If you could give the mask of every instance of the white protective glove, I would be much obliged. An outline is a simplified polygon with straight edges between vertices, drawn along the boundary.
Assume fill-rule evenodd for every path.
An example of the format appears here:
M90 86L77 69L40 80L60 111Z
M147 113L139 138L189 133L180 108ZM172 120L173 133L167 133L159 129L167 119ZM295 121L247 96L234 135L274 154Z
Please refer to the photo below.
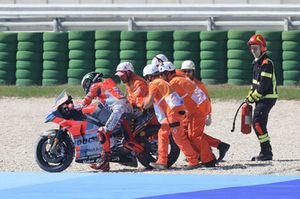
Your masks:
M206 126L210 126L212 122L212 118L211 114L208 114L206 119L205 124Z

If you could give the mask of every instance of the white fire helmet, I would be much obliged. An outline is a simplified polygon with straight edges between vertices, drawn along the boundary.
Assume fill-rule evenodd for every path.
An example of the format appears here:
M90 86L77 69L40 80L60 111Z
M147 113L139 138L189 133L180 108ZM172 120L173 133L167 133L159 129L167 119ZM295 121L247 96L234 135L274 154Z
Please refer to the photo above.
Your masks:
M163 64L158 67L160 73L164 72L165 71L175 71L176 68L175 67L172 62L166 61L167 62L163 62Z
M124 72L129 71L130 71L134 72L134 68L132 64L129 62L123 62L121 63L117 66L115 75L118 75L119 76L124 74Z
M153 64L149 64L145 66L143 70L143 76L146 77L148 75L154 75L159 74L159 71L157 66Z
M193 61L189 60L186 60L182 62L181 67L182 70L186 69L189 70L195 70L195 65Z
M151 64L155 64L157 66L161 65L163 62L168 61L168 58L163 54L159 54L155 56L152 60Z

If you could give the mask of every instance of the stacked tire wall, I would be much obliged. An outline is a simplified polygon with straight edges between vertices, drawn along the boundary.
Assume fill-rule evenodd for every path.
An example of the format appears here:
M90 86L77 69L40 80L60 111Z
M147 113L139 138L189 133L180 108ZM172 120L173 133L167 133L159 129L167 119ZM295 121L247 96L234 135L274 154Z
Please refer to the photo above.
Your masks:
M114 77L115 70L117 65L118 65L120 58L119 54L120 50L120 31L96 31L95 34L95 70L97 72L101 72L104 76L105 78L110 77Z
M283 52L282 56L283 60L282 66L283 70L283 84L286 85L299 85L300 81L300 53L299 55L300 49L300 31L288 31L286 32L282 32L282 38L283 42L282 46L283 48Z
M1 33L0 31L0 85L8 85L15 84L16 60L17 42L17 34L15 33Z
M201 39L200 48L200 54L201 60L200 64L201 72L200 71L201 76L201 80L206 84L221 84L227 82L227 59L226 55L227 45L227 31L202 31L200 34L200 41Z
M285 85L300 85L300 31L289 31L285 32L277 31L240 31L236 30L224 31L151 31L147 32L135 31L120 31L100 30L98 31L76 31L61 33L46 32L42 33L25 32L17 33L0 33L0 85L16 85L20 86L41 85L45 86L65 84L76 85L80 84L82 78L87 72L95 71L103 73L105 77L111 77L119 82L119 78L114 76L116 67L120 62L129 61L133 64L137 73L141 75L144 66L152 60L156 54L165 54L176 67L180 68L182 61L189 59L194 61L198 71L196 75L206 84L220 84L227 83L237 85L248 85L252 83L253 56L247 47L247 42L252 35L256 33L262 34L266 38L268 54L275 64L277 83Z
M71 31L73 32L69 32L68 37L69 41L68 45L69 49L69 65L67 73L68 79L68 84L75 85L80 84L83 76L87 73L90 72L95 71L95 51L94 47L95 41L95 32L93 31Z
M16 65L16 85L20 86L37 85L41 85L42 81L43 51L43 33L33 33L27 32L25 33L18 33L17 40L18 38L18 44L17 49L18 49L16 57L17 60Z
M147 63L149 64L156 55L160 54L164 54L169 60L169 61L173 61L173 31L150 31L148 32L147 33Z
M123 31L121 32L120 53L120 62L129 62L133 64L135 71L137 74L142 75L142 73L143 69L146 64L146 48L147 34L146 32L132 31ZM116 65L114 69L115 71L116 67Z
M255 32L253 31L244 31L230 30L232 31L228 31L227 54L228 61L227 62L227 71L228 81L226 81L230 84L238 85L242 85L251 84L252 82L252 71L253 67L252 65L253 57L251 53L248 48L247 43L249 39Z
M196 76L199 77L200 71L199 65L200 61L200 56L199 52L200 48L200 39L199 32L193 31L174 31L173 36L173 41L174 39L173 46L174 52L173 56L174 60L174 64L176 68L181 68L181 65L184 60L192 60L195 64L197 68L196 69Z
M67 78L68 60L69 62L68 53L68 33L63 33L65 32L60 33L52 32L47 32L43 34L43 62L42 85L46 86L51 85L56 85L63 84L67 83Z

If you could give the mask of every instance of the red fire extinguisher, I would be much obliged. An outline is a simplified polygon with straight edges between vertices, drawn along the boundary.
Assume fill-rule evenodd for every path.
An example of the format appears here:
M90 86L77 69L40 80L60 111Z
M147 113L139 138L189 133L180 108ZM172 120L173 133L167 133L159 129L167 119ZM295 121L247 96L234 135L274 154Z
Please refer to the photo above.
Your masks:
M252 121L252 106L250 104L244 103L242 107L241 116L241 131L243 134L247 134L251 133Z
M234 117L233 126L231 130L231 132L233 132L235 128L235 123L237 115L241 107L242 107L241 120L241 131L243 134L247 134L251 133L252 121L252 106L246 102L243 102L238 108L236 112Z

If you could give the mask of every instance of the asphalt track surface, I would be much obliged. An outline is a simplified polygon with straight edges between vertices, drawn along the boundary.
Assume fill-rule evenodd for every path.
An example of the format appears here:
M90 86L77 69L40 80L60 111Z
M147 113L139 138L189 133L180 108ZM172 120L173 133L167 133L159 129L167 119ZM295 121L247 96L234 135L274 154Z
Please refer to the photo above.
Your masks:
M190 174L160 174L114 173L53 173L35 172L31 173L25 172L0 172L0 199L54 199L80 199L124 199L138 198L153 199L184 199L188 198L193 199L197 198L214 199L233 199L237 198L246 199L300 199L300 176L283 176L261 175L212 175Z

